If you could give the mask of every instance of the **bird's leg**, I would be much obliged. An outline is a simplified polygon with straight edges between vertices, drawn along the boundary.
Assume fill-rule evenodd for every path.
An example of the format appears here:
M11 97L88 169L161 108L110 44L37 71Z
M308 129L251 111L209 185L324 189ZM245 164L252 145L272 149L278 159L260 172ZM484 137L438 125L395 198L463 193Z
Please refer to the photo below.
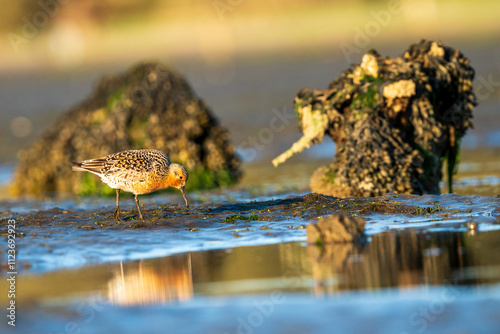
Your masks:
M139 214L141 220L145 220L144 219L142 215L138 199L138 195L136 193L134 200L135 198L135 201Z
M114 210L114 217L116 220L120 220L119 215L119 197L120 189L116 189L116 206Z

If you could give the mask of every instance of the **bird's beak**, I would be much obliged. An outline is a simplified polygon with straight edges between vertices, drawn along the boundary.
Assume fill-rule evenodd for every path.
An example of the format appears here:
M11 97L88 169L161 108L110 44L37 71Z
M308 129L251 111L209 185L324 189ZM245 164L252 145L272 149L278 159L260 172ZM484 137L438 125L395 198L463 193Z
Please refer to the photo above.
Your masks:
M184 186L180 188L179 188L181 192L187 208L189 206L188 203L186 195L185 186Z

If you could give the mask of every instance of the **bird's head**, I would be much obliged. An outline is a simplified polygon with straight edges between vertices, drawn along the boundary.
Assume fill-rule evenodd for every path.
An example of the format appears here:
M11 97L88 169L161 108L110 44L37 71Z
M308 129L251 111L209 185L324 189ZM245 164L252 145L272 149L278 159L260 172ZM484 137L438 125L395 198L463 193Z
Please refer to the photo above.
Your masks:
M184 200L187 207L188 205L185 189L185 185L189 177L189 175L185 167L181 165L174 163L169 166L168 179L171 186L176 188L180 190Z

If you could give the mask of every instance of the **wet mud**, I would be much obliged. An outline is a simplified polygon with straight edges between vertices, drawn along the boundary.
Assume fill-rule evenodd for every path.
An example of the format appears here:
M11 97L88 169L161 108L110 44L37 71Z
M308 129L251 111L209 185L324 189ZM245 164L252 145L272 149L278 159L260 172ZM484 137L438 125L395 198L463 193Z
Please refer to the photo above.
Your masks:
M139 220L135 206L127 206L121 213L122 221L114 220L112 205L96 210L67 210L58 208L23 213L5 212L0 216L5 220L15 218L20 266L39 272L69 267L78 267L86 264L157 257L190 251L227 248L248 245L257 245L306 240L305 226L323 217L338 213L364 218L367 223L365 231L368 236L391 229L410 228L430 228L444 224L449 227L466 229L473 223L498 224L497 217L500 210L500 199L494 197L472 196L466 197L453 194L437 196L389 195L372 198L355 197L342 199L313 193L302 196L291 196L287 198L232 203L228 202L195 204L188 208L178 205L153 205L143 204L144 221ZM1 236L7 235L6 226L1 226Z
M113 219L113 210L108 207L97 211L91 210L67 210L56 208L21 214L4 212L3 217L17 220L18 228L41 227L63 227L81 229L88 231L103 229L119 230L140 228L145 229L152 229L175 228L198 229L229 226L244 223L250 225L254 222L275 222L287 220L300 220L307 221L336 213L343 213L355 216L364 216L372 214L394 215L396 214L415 217L436 214L445 217L455 214L471 213L471 209L466 206L478 201L479 196L465 197L454 195L446 195L440 200L439 196L392 195L370 198L363 197L340 198L313 193L305 195L283 199L234 203L197 204L187 208L179 205L161 205L155 208L147 207L143 209L145 220L140 220L135 208L128 210L122 210L122 220ZM500 202L500 198L484 197L482 201L490 202L492 211L498 210L497 206ZM443 203L443 198L452 198L461 205L448 206L449 203Z
M112 219L113 206L108 203L82 209L62 203L51 209L19 213L3 211L0 218L16 220L16 239L18 282L17 304L23 315L19 317L18 333L49 332L64 332L70 325L84 333L108 333L112 322L114 332L161 332L166 328L182 328L181 332L242 332L253 320L259 305L272 305L272 316L261 317L267 322L261 333L292 332L292 327L283 328L283 324L302 328L304 332L330 333L331 327L322 314L340 314L336 322L347 332L367 332L370 325L354 325L350 318L341 316L347 312L368 323L395 323L393 332L415 332L425 327L408 319L425 319L415 311L437 306L441 312L429 326L436 332L459 328L478 329L482 332L491 332L498 327L497 306L498 302L498 238L500 230L500 198L486 196L432 195L419 196L394 194L373 198L338 198L316 194L301 195L288 193L286 198L213 202L194 203L188 208L178 205L158 205L164 198L149 197L142 202L145 222L139 221L134 204L124 201L121 222ZM365 242L306 243L306 225L330 219L333 214L347 215L364 222ZM6 225L1 225L0 237L6 239ZM7 305L5 294L0 300L0 305ZM6 331L6 322L0 324L0 331ZM8 281L3 280L0 286L4 291ZM188 321L199 316L200 322ZM193 195L191 202L201 201Z
M157 229L164 228L197 228L214 227L214 224L236 225L240 222L250 223L256 221L272 222L293 219L310 220L325 215L340 212L356 215L361 215L369 213L418 215L427 213L427 211L407 202L409 196L370 198L352 198L344 199L312 193L304 196L283 199L244 203L199 204L187 208L176 205L167 205L143 209L145 220L141 221L134 209L124 211L122 220L118 221L113 218L113 210L103 209L96 212L88 210L73 211L56 208L20 215L11 214L11 217L17 218L19 227L42 226L51 227L62 226L92 230L105 228L119 230L133 228ZM447 211L444 207L437 206L429 209L429 212Z

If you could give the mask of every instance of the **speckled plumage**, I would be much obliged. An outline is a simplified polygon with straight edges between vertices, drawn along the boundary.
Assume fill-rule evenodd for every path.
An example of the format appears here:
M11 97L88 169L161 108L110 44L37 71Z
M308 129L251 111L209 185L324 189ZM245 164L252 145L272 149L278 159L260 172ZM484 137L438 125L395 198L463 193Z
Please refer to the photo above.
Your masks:
M119 217L118 209L119 191L123 190L134 194L137 206L141 219L143 219L137 197L138 195L150 193L155 191L172 187L180 189L187 207L187 201L185 193L185 184L189 176L187 170L182 166L178 164L172 164L168 156L164 153L158 150L152 149L143 149L139 150L128 150L108 155L104 157L77 162L72 162L74 171L87 171L100 176L102 181L112 188L117 189L117 201L115 211L115 218Z

